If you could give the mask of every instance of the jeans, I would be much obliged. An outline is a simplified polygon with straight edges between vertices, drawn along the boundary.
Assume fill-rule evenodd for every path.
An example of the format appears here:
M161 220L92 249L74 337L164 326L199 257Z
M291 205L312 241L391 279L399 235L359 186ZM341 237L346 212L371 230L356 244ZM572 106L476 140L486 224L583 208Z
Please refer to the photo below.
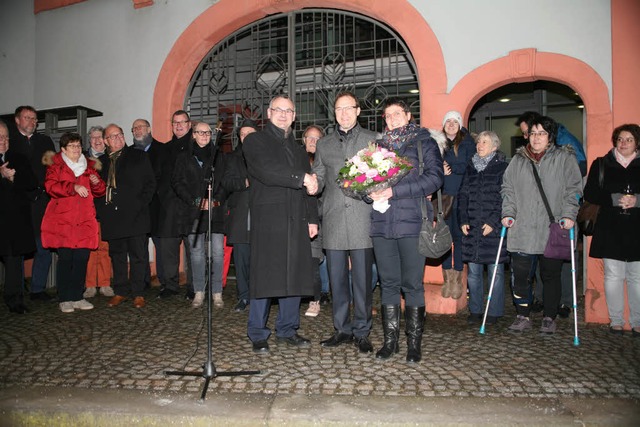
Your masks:
M469 300L468 305L470 313L475 314L480 314L484 313L484 266L487 265L489 285L494 271L494 264L486 264L468 263L468 275L467 282L469 293ZM494 317L502 317L504 314L505 299L504 294L504 264L498 264L496 270L496 275L494 284L489 302L489 306L487 315Z
M629 323L632 328L640 327L640 261L628 262L604 258L604 284L606 299L611 325L612 326L624 326L625 322L624 317L624 282L626 277L627 285L627 293L629 308Z
M190 234L188 237L188 243L190 248L191 258L191 266L193 281L194 292L204 292L205 288L206 268L206 236L203 232L202 234ZM212 259L211 268L211 281L213 293L222 293L222 283L224 256L224 235L219 233L211 233L211 240Z
M407 307L425 307L423 279L425 262L426 258L418 252L418 236L395 239L388 239L381 237L374 237L373 242L376 260L381 287L382 305L400 305L402 292L404 294Z
M31 284L30 292L33 294L36 293L44 292L46 288L49 272L52 261L52 255L50 251L42 247L41 237L39 233L35 233L36 251L33 260Z

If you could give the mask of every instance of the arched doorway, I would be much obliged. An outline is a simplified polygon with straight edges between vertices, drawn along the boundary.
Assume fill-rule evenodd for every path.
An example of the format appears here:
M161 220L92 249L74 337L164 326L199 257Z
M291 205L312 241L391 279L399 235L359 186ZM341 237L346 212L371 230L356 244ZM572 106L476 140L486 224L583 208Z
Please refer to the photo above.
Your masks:
M336 94L344 90L354 91L361 100L360 124L369 129L382 129L380 105L389 96L399 96L415 107L413 113L419 118L418 100L419 96L416 68L413 58L403 40L389 27L368 17L350 12L322 9L305 9L269 16L239 29L214 46L196 68L185 95L184 106L194 120L223 123L224 144L234 146L236 135L232 131L245 116L260 122L266 119L266 108L270 99L277 94L287 93L296 103L296 129L301 130L313 123L328 130L335 121L333 106Z

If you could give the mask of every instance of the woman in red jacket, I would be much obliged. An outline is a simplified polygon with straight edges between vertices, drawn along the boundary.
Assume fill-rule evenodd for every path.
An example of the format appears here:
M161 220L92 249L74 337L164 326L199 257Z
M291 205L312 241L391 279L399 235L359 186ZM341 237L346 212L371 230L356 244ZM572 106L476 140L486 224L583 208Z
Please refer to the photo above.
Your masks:
M101 165L97 160L85 157L82 153L82 139L79 134L67 132L60 137L61 153L46 152L42 163L48 166L45 181L45 188L51 198L42 221L41 234L43 247L57 249L58 256L56 277L60 310L65 313L72 312L76 309L85 310L93 309L93 305L82 298L89 252L98 246L98 226L93 198L103 196L105 192L105 184L98 174Z

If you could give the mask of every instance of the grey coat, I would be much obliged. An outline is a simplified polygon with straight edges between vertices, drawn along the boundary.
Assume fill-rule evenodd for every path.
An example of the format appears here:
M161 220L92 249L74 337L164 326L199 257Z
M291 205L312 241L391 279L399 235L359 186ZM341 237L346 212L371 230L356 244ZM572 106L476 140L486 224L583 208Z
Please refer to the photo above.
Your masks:
M516 153L505 171L501 193L503 197L502 210L502 217L513 217L516 221L507 234L507 251L529 254L543 254L548 238L550 221L535 180L530 159L523 146ZM553 215L556 222L563 218L575 220L579 208L577 196L582 197L582 178L575 155L570 147L551 145L537 166L541 181Z
M369 248L373 247L370 235L371 205L344 195L336 181L340 169L344 166L346 159L354 156L357 152L376 140L377 134L362 128L358 123L346 136L340 134L337 129L331 134L318 141L312 170L318 177L319 191L323 192L322 214L323 234L323 248L331 250L345 250Z

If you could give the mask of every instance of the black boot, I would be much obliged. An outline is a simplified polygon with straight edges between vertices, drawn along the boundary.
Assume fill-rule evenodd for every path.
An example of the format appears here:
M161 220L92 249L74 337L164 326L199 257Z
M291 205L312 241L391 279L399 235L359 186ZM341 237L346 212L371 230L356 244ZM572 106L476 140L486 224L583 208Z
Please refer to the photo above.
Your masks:
M393 354L398 353L399 349L398 342L399 338L400 316L400 307L397 305L382 305L382 321L384 337L384 345L376 354L376 358L381 359L389 359Z
M407 362L419 362L421 359L421 344L424 324L425 316L425 307L413 307L405 306L405 318L406 326L407 344L408 350L406 358Z

